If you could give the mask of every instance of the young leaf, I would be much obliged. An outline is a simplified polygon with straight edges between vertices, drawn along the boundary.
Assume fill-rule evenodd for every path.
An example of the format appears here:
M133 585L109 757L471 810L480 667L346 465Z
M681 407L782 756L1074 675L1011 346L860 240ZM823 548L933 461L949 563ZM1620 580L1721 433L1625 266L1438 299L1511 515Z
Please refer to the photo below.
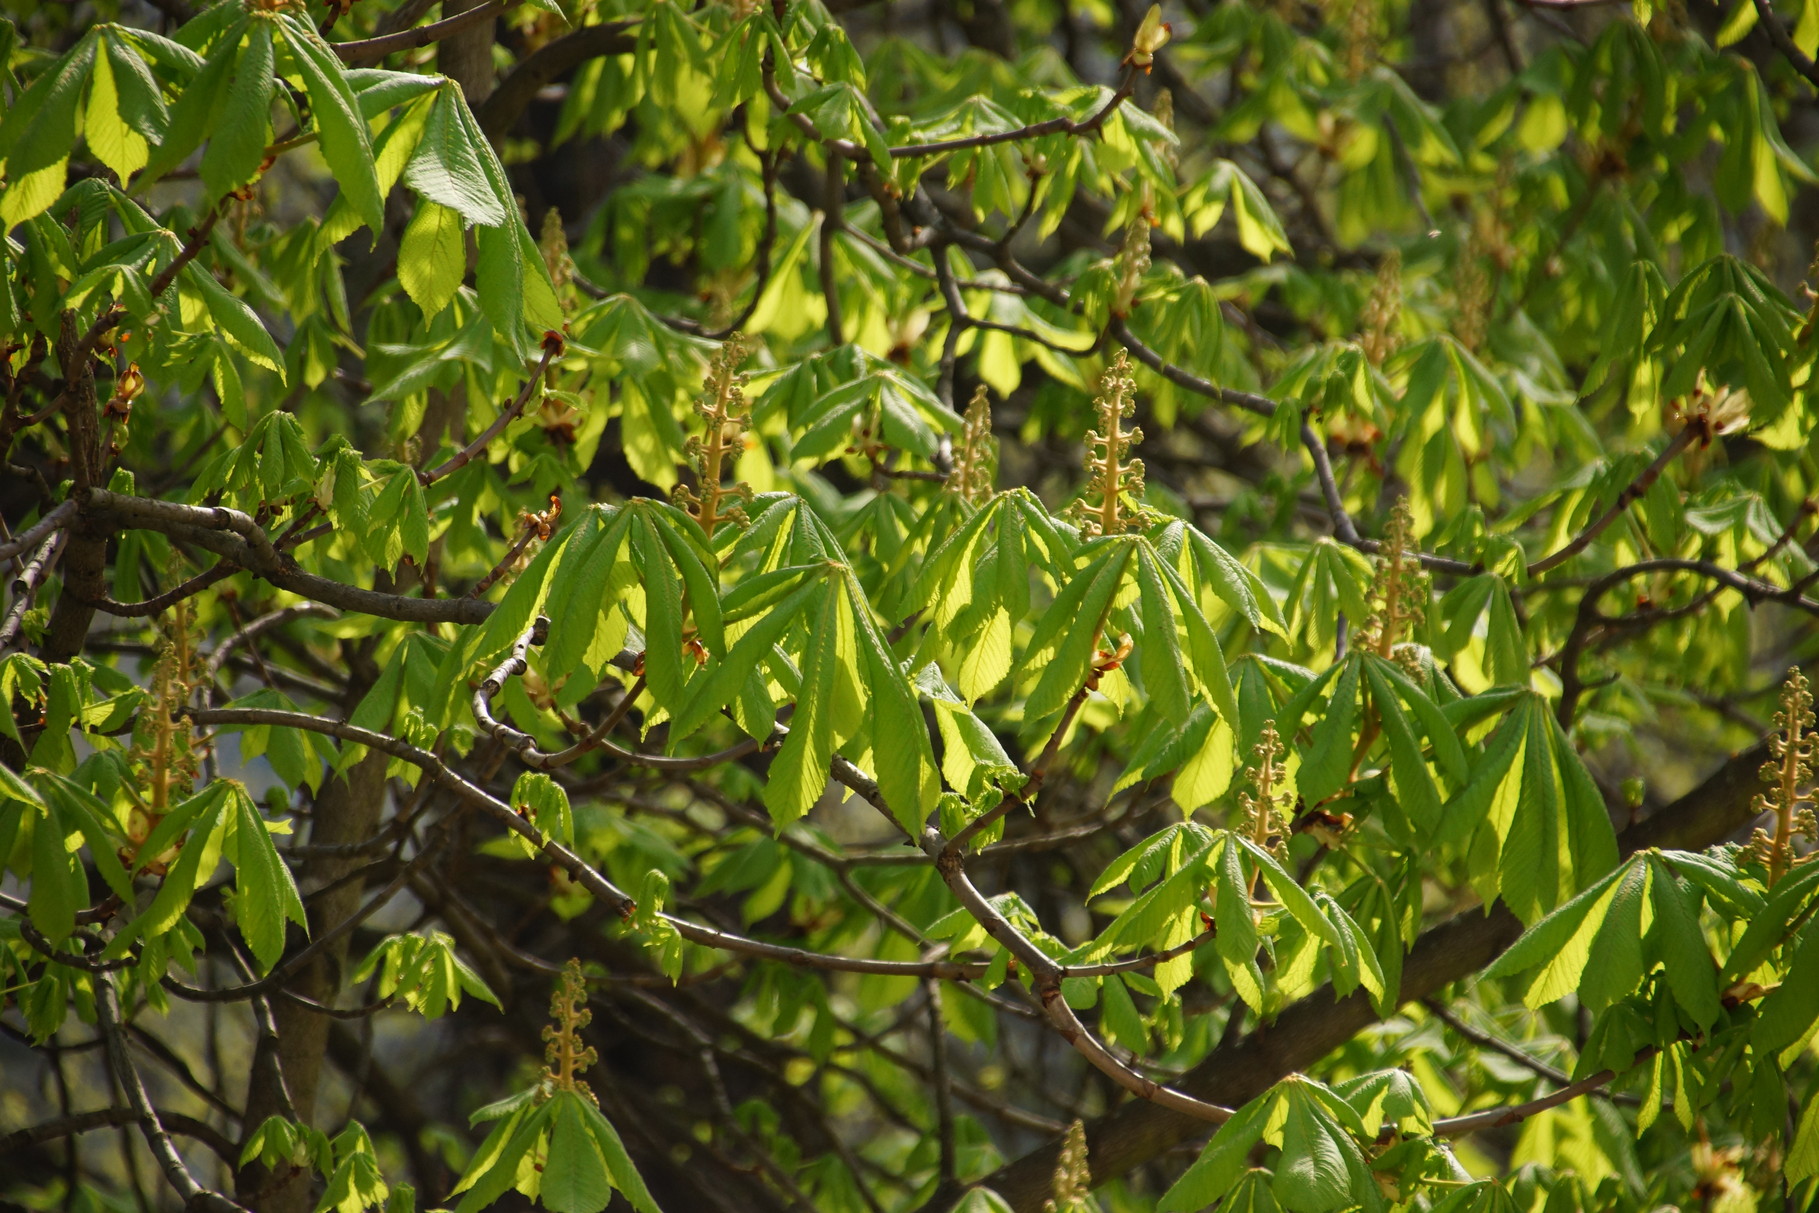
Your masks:
M315 31L293 14L281 13L277 19L297 68L303 79L322 152L334 179L360 219L376 234L383 228L383 196L378 180L367 125L339 60Z
M228 781L232 817L223 851L235 868L235 892L232 902L234 921L262 969L269 971L284 951L286 921L308 928L300 895L291 874L276 851L266 824L242 784Z
M434 319L452 301L466 274L467 258L461 218L458 212L428 198L419 199L418 206L401 239L398 256L398 273L400 284L421 309L426 321Z
M214 115L214 126L199 168L211 198L219 199L259 173L271 135L270 109L274 67L273 20L256 16L246 24L245 39L232 60L219 114Z
M811 612L811 631L802 671L802 688L789 734L771 765L763 797L776 828L782 829L802 817L826 789L829 764L834 748L835 689L839 666L853 657L852 625L840 589L830 580L824 580L819 588L820 604Z

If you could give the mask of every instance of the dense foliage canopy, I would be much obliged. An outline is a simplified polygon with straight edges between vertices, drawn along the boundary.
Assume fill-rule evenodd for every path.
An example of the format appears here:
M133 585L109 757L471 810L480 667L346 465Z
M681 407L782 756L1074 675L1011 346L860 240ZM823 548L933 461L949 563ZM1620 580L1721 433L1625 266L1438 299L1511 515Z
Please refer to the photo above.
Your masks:
M1819 892L1807 662L1819 656L1816 296L1802 281L1819 223L1819 0L1314 0L536 0L0 0L0 561L0 1209L358 1212L363 1209L985 1211L1799 1209L1819 1191Z

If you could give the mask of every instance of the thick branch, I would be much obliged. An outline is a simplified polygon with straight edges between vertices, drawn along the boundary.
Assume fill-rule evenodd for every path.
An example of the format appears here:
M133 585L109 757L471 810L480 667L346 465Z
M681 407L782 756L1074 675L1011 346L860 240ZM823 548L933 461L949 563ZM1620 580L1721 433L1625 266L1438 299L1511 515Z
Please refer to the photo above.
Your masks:
M512 69L479 107L475 116L483 132L495 143L509 130L540 90L566 72L592 59L631 52L636 49L635 22L615 21L583 27L540 47Z
M1340 1000L1329 986L1284 1010L1275 1022L1213 1052L1175 1084L1193 1097L1236 1106L1249 1101L1289 1074L1309 1068L1334 1049L1380 1019L1362 992ZM1731 759L1695 790L1619 837L1625 854L1646 848L1699 849L1721 840L1751 820L1757 772L1767 753L1762 744ZM1471 911L1426 930L1405 961L1400 1000L1419 1000L1482 969L1521 935L1521 922L1502 906L1487 914ZM1097 1184L1151 1161L1173 1147L1204 1132L1204 1122L1144 1101L1122 1106L1088 1126L1089 1160ZM1018 1213L1035 1213L1049 1194L1060 1142L1055 1140L980 1181L1000 1193ZM924 1208L949 1209L962 1192L938 1192Z
M488 2L432 24L368 39L332 44L332 49L345 64L356 66L375 62L389 54L421 47L447 38L483 21L491 21L518 0L488 0Z
M87 495L83 511L95 519L120 526L159 531L212 551L273 585L321 603L357 613L410 622L472 624L483 622L491 613L495 604L473 599L425 599L366 590L302 571L287 557L278 552L266 532L244 513L224 507L199 507L93 489Z
M11 560L22 553L33 549L54 531L67 526L75 517L76 507L74 502L66 500L51 509L40 520L5 543L0 543L0 561Z

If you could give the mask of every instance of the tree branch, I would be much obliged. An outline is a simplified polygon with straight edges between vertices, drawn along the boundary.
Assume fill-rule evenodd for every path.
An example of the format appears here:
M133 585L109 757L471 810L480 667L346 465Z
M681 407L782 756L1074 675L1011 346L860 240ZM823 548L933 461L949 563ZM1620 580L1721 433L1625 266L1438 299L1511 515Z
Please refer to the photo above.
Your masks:
M1214 1051L1175 1084L1190 1095L1239 1107L1288 1075L1309 1067L1380 1018L1362 993L1339 999L1328 986L1285 1009L1276 1021ZM1764 744L1731 758L1700 786L1654 816L1624 831L1618 840L1625 855L1645 848L1698 849L1722 840L1752 819L1758 769L1768 753ZM1487 914L1471 910L1425 931L1405 960L1400 1002L1420 1000L1482 969L1521 935L1521 923L1501 905ZM1204 1131L1204 1122L1154 1104L1133 1101L1088 1125L1089 1161L1097 1184L1144 1164ZM978 1181L998 1192L1019 1213L1037 1213L1049 1193L1061 1142L1054 1141ZM923 1209L949 1209L963 1193L949 1189L930 1198Z
M362 589L304 572L276 549L266 532L244 513L224 507L197 507L91 488L83 503L84 512L99 520L134 529L155 530L185 540L221 556L279 588L343 610L408 622L478 624L490 616L495 604L474 599L426 599Z
M635 21L621 20L582 27L540 47L522 60L504 77L474 114L484 134L495 143L505 135L541 89L568 71L592 59L630 53L636 49Z
M129 1126L138 1123L139 1115L132 1107L114 1106L57 1118L0 1137L0 1157L37 1145L100 1128ZM221 1132L205 1122L184 1114L157 1109L158 1119L168 1131L197 1140L230 1165L236 1161L237 1153L232 1143Z
M485 430L466 446L431 471L417 473L420 484L426 487L458 471L483 452L504 429L521 415L531 396L542 382L555 358L562 352L562 343L558 334L555 339L545 337L543 354L537 366L514 399Z
M65 500L48 511L40 520L5 543L0 543L0 561L11 560L24 552L32 550L54 531L68 526L74 519L77 511L74 501Z
M374 62L392 53L418 48L447 38L483 21L491 21L519 0L488 0L483 4L431 24L373 38L330 44L333 51L348 66L358 66Z
M1771 43L1797 73L1815 88L1819 90L1819 63L1803 52L1793 40L1769 0L1753 0L1759 23ZM1525 0L1531 4L1540 0Z
M215 1213L248 1213L240 1205L197 1181L173 1145L157 1111L153 1108L140 1076L131 1059L122 1030L117 995L110 977L98 974L93 978L97 1020L106 1044L107 1056L116 1081L124 1092L147 1144L169 1183L184 1200L186 1209Z
M1583 550L1635 501L1645 494L1671 461L1691 444L1699 435L1699 428L1689 423L1681 429L1659 455L1622 490L1613 504L1576 536L1555 552L1529 565L1527 571L1530 576L1538 576L1565 562Z

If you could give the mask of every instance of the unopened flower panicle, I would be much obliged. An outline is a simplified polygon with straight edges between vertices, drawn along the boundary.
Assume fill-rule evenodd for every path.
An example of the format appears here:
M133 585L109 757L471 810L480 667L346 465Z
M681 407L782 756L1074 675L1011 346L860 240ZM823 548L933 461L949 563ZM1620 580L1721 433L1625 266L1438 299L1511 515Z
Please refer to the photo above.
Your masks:
M1819 821L1810 802L1810 787L1819 750L1819 733L1815 732L1812 689L1802 671L1794 667L1783 686L1781 708L1774 718L1776 729L1767 740L1772 759L1761 768L1761 777L1771 790L1756 796L1754 806L1757 812L1775 815L1775 831L1772 837L1762 829L1756 830L1745 852L1768 868L1768 882L1772 887L1796 865L1812 860L1812 853L1799 859L1793 855L1792 839L1795 834L1803 835L1811 842L1819 841Z
M579 1075L598 1060L596 1049L582 1044L581 1033L591 1021L591 1012L587 1006L586 983L578 960L571 958L567 963L552 995L550 1013L553 1023L544 1027L542 1035L546 1042L546 1066L543 1072L544 1089L550 1094L562 1091L575 1092L597 1106L598 1099Z
M1096 406L1100 428L1087 435L1088 450L1085 465L1090 474L1086 494L1098 497L1098 504L1086 511L1082 529L1089 535L1116 535L1130 528L1135 519L1122 508L1123 496L1140 497L1144 484L1144 465L1140 459L1127 459L1129 449L1143 437L1140 427L1124 428L1124 421L1135 413L1134 387L1127 351L1120 347L1102 380Z
M742 452L751 421L743 388L750 377L737 370L751 350L745 336L735 332L722 345L713 357L694 411L704 420L703 435L688 438L684 453L695 474L696 490L680 485L675 490L674 501L695 516L709 537L722 522L743 526L747 515L738 504L722 511L722 504L728 499L750 500L753 492L745 482L723 485L727 459L736 459Z
M989 500L993 496L998 457L997 443L992 434L988 390L982 383L976 389L964 415L961 441L954 455L953 468L947 479L947 487L969 503L977 505Z

